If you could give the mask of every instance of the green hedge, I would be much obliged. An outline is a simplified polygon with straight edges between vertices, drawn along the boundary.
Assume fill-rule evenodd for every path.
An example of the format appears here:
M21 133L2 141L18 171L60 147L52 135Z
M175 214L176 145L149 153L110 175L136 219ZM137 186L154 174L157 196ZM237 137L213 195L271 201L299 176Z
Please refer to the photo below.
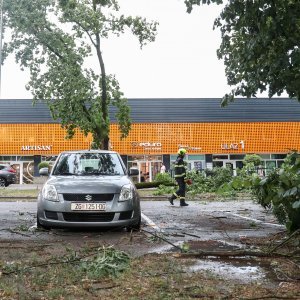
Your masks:
M38 165L38 166L39 171L41 168L45 168L45 167L49 168L49 162L42 161L44 162L40 162Z

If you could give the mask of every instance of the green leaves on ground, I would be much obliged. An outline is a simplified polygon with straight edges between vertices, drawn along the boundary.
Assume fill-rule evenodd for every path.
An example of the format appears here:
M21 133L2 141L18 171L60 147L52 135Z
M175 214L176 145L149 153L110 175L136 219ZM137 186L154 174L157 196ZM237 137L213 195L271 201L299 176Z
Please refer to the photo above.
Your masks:
M117 250L111 247L107 247L109 248L98 249L97 253L93 257L92 259L87 259L81 262L78 268L85 273L89 279L95 279L110 276L116 277L121 273L129 268L130 260L129 256L125 252Z

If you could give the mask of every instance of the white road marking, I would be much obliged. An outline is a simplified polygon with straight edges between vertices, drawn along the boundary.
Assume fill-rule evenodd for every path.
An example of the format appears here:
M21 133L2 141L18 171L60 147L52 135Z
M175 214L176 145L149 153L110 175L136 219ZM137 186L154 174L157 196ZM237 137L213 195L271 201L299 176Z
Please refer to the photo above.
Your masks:
M272 223L264 222L263 221L248 217L242 216L241 215L229 212L222 211L225 213L235 216L240 218L245 219L259 223L261 223L267 225L280 227L285 228L285 226L280 224L276 224Z
M158 226L149 218L145 215L146 214L141 213L142 219L146 221L146 224L154 229L159 232L163 232L163 230Z

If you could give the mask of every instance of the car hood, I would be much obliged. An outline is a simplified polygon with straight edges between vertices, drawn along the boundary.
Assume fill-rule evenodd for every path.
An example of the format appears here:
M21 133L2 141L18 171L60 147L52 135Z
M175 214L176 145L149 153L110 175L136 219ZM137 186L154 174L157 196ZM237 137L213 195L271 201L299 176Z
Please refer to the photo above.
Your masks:
M89 193L87 194L96 193L120 193L122 187L126 184L132 183L130 179L126 176L52 176L47 180L46 184L50 184L55 186L58 193L74 193L72 194L78 193L82 194Z

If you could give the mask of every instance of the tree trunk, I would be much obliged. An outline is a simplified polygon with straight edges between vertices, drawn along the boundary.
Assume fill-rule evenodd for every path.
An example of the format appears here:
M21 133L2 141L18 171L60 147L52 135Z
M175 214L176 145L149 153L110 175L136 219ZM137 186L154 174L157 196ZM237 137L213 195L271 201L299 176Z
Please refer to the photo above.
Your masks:
M109 140L108 136L104 138L102 143L103 147L103 150L109 150Z
M99 64L101 72L101 87L102 91L101 100L102 102L101 107L103 119L102 121L104 125L105 124L110 123L106 121L109 119L108 110L107 93L107 89L106 74L105 67L101 51L100 35L97 31L95 35L96 37L96 44L95 46ZM107 129L107 132L104 137L102 133L101 135L101 148L104 150L108 150L109 146L109 128L105 128ZM93 2L93 8L96 12L96 7L97 5L95 0Z

